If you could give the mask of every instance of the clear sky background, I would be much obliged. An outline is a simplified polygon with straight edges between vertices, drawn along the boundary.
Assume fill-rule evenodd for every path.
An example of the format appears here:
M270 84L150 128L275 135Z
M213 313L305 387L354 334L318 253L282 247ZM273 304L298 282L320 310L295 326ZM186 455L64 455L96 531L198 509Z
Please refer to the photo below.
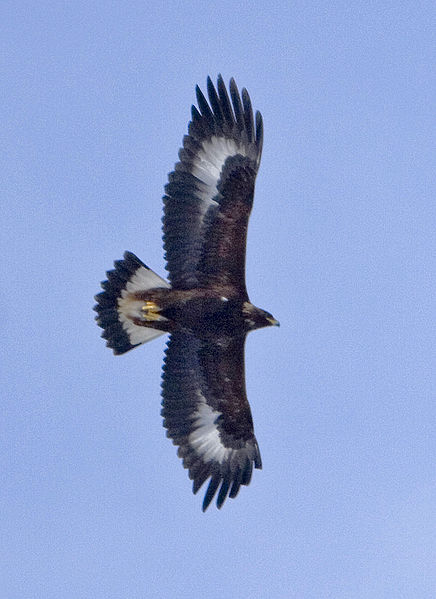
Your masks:
M435 344L435 119L436 11L434 2L32 2L2 1L0 9L1 87L0 111L2 382L0 518L1 597L7 599L274 598L281 599L428 599L436 597ZM188 123L195 86L220 73L246 87L265 120L265 143L248 240L247 282L251 300L280 319L281 329L266 329L249 335L246 356L247 385L264 466L235 500L201 513L202 496L192 496L190 481L163 429L160 414L160 376L165 337L118 358L106 348L93 318L93 298L107 269L128 248L163 275L164 269L161 241L161 195Z

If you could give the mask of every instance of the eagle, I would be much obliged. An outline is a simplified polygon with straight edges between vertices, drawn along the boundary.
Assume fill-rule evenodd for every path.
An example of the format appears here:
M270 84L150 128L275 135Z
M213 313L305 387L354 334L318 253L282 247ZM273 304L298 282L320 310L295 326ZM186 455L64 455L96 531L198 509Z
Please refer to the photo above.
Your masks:
M228 90L219 74L216 88L208 76L207 83L208 102L198 85L196 91L198 108L192 105L192 115L174 171L169 174L163 201L163 240L168 281L159 276L131 252L125 252L123 260L116 261L101 284L103 291L96 295L96 319L108 347L116 354L122 354L165 333L169 334L164 361L161 390L163 424L193 482L194 494L209 479L202 507L206 510L218 492L216 504L220 509L227 497L235 498L241 486L250 484L253 468L262 468L261 456L254 432L252 416L246 393L244 367L244 347L247 334L255 329L280 324L270 313L255 306L250 302L245 283L246 240L249 216L252 208L256 176L260 165L263 140L263 122L260 112L253 113L250 97L245 87L240 94L232 77Z

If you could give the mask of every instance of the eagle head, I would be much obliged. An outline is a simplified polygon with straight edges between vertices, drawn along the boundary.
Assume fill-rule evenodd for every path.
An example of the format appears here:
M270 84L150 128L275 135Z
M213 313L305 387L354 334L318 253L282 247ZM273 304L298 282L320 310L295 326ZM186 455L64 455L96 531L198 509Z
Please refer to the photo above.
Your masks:
M255 306L249 302L244 302L242 308L243 317L247 327L249 331L269 326L280 326L279 320L277 320L268 312Z

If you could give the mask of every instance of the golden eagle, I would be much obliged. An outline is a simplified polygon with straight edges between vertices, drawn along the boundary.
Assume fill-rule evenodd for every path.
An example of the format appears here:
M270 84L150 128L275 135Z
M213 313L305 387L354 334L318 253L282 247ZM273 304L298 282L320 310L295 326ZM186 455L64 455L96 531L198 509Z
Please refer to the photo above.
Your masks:
M174 172L170 172L164 195L163 239L169 282L161 278L130 252L124 253L124 259L114 262L115 269L107 272L107 280L102 283L103 291L96 296L97 323L104 329L102 336L115 354L122 354L164 333L170 334L164 361L162 387L162 409L163 423L193 481L194 494L210 478L203 504L204 512L219 489L216 506L221 507L227 496L235 498L241 485L249 485L253 467L261 469L261 457L254 433L252 417L246 394L244 372L244 346L247 333L258 328L278 324L272 315L250 303L245 284L245 260L247 227L253 201L255 181L262 153L263 127L261 114L257 112L254 120L250 97L245 89L239 94L235 81L231 79L228 92L220 75L215 88L209 77L207 83L209 103L197 85L196 91L198 107L192 106L192 116Z

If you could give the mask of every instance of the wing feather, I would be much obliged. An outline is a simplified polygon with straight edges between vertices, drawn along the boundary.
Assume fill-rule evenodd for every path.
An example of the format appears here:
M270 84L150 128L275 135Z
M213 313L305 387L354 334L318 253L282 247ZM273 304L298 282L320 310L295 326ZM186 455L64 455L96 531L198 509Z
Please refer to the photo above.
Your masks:
M205 482L210 478L203 502L203 510L207 509L218 490L217 507L221 507L227 497L235 497L241 485L249 484L253 467L261 468L260 452L254 434L252 417L245 390L244 369L244 338L222 340L212 343L203 341L187 333L178 332L172 334L166 352L162 386L162 413L167 434L179 448L178 453L193 482L193 492L196 493Z
M215 87L209 77L207 81L208 101L197 85L196 92L198 109L192 106L192 118L179 155L179 160L169 178L164 197L163 238L169 278L173 288L186 289L210 283L210 270L214 271L216 279L235 284L239 291L245 292L245 251L247 226L252 204L255 180L260 163L263 136L262 117L258 111L254 120L251 102L247 91L243 88L241 96L233 78L229 84L230 97L221 75ZM224 261L214 254L214 243L209 242L219 224L220 230L219 235L227 240L227 245L234 250ZM228 271L231 261L239 266Z
M217 84L220 104L221 108L226 124L230 131L233 127L234 122L234 118L233 114L232 107L226 87L223 80L219 75Z

